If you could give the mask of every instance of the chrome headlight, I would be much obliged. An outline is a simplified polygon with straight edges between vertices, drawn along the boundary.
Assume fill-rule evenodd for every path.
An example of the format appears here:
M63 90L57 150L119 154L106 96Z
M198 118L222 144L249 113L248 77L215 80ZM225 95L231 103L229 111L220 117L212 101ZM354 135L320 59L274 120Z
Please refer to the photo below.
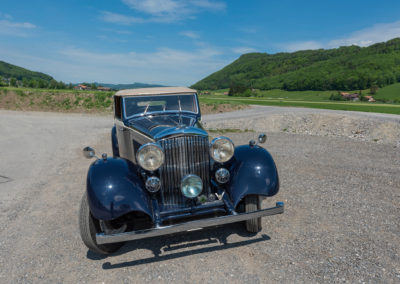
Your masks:
M139 149L136 156L138 164L143 168L146 170L150 171L154 171L158 169L164 162L164 154L163 150L158 144L152 143L147 143L149 144L142 145Z
M182 179L181 186L181 190L183 195L188 198L194 198L198 196L202 191L203 187L203 183L200 177L196 175L190 174L189 174Z
M229 138L225 137L219 137L214 139L213 139L211 143L210 152L211 157L216 161L220 163L222 163L226 162L230 160L234 154L234 145L232 141Z

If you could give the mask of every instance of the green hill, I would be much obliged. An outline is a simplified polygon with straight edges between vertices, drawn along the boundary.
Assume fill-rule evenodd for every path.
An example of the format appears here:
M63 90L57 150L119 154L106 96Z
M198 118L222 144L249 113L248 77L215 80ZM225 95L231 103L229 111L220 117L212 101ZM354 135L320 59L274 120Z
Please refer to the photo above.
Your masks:
M325 50L324 49L299 51L291 53L279 53L275 54L259 53L253 53L245 54L229 65L196 83L192 87L200 90L209 89L214 90L228 88L235 84L263 90L274 89L297 90L347 90L366 89L375 84L381 87L398 82L400 82L400 38L396 38L389 41L372 45L368 47L349 46Z
M386 101L391 102L389 101L398 100L400 103L400 83L396 83L396 84L389 85L382 88L378 90L374 97L375 98L382 101Z
M31 71L21 67L14 65L1 61L0 62L0 76L4 77L5 78L14 78L18 80L24 80L22 79L33 80L41 80L50 81L54 78L44 73Z

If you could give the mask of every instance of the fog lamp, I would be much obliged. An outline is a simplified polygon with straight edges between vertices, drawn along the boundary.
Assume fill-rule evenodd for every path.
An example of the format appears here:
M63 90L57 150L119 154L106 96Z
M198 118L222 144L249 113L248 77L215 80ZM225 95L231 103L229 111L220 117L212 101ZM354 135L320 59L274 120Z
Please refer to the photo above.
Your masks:
M157 177L152 176L154 177L149 177L146 181L145 185L147 190L152 193L153 193L157 192L160 188L161 184L160 181L161 180Z
M195 175L187 175L182 179L181 186L181 190L183 195L188 198L194 198L198 196L202 191L203 187L203 184L201 178Z
M230 173L227 169L223 168L219 168L215 173L215 177L218 183L219 183L223 184L228 182L230 178Z

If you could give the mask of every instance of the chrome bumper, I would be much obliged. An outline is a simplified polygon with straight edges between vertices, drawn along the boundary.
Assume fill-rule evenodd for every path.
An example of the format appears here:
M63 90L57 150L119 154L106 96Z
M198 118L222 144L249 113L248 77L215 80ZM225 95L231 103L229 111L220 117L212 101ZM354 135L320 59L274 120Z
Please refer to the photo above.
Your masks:
M284 212L284 202L277 202L275 207L265 209L253 212L234 215L230 215L193 221L150 229L127 232L115 234L108 234L100 233L96 234L96 240L97 244L102 244L122 242L154 237L176 233L178 232L189 231L215 226L243 221L255 218L279 214Z

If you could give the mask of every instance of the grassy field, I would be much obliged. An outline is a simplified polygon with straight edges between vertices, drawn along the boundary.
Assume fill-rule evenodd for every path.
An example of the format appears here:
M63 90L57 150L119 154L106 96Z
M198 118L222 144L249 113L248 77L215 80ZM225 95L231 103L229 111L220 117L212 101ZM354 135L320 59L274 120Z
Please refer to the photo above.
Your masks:
M200 102L205 103L223 103L225 102L250 105L248 104L258 105L281 106L303 107L324 109L341 110L384 113L395 114L400 114L400 104L377 103L359 102L355 102L329 101L325 96L329 97L328 92L321 92L319 96L313 92L294 92L295 94L287 94L286 96L282 96L285 91L274 93L271 90L266 92L270 92L271 96L261 97L229 97L225 95L204 95L200 96ZM316 95L318 99L314 99ZM290 91L285 93L291 93Z
M201 110L203 114L212 113L224 112L241 109L252 104L259 105L282 106L304 107L326 109L400 114L400 104L336 101L329 100L329 96L336 91L303 91L291 92L280 90L256 91L253 97L230 97L223 94L229 90L224 90L213 91L208 95L200 95ZM112 97L115 92L89 91L65 90L53 90L39 89L2 87L0 90L0 108L18 110L51 111L74 112L112 112ZM384 98L388 100L400 99L400 84L394 84L378 90L376 98ZM367 90L362 92L366 94Z
M382 88L377 91L376 95L373 96L377 99L384 99L389 101L392 100L398 100L400 103L400 83L396 83Z
M45 111L68 112L93 113L112 113L112 107L113 103L112 98L114 92L93 91L61 90L45 89L23 88L0 87L0 109L18 110L27 111ZM203 114L226 112L246 108L246 104L236 104L224 102L211 102L209 103L201 103L201 110Z

